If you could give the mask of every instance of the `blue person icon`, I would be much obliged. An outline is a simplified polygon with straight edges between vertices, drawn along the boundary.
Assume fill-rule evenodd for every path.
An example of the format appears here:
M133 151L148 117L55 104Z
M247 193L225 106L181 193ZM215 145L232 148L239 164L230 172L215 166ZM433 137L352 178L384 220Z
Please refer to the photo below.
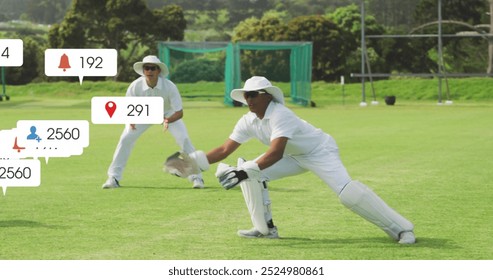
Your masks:
M36 134L36 130L37 130L35 126L31 126L30 131L31 133L27 136L27 140L37 140L39 143L42 139Z

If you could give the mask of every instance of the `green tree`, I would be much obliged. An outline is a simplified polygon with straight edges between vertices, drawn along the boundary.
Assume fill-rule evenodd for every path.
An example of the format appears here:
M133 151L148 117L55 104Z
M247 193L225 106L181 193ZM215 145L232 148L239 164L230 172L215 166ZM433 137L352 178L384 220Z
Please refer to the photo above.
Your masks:
M289 81L289 52L277 50L244 50L241 56L241 71L243 76L248 76L259 75L268 76L270 80L277 81ZM254 17L244 20L237 25L234 30L233 42L242 41L260 42L261 41L286 41L287 24L283 22L281 16L275 13L270 13L259 19Z
M82 16L77 14L71 9L65 16L63 21L59 24L55 24L50 28L48 36L49 44L52 48L81 48L87 46L86 42L87 40L85 32L85 20Z
M22 38L23 42L23 63L22 67L7 67L6 76L6 81L10 84L16 85L25 84L29 83L36 79L40 74L41 68L44 75L44 64L43 66L44 58L44 49L42 49L42 45L37 38L31 36L27 36Z
M379 60L377 67L373 68L374 72L381 72L388 73L392 72L413 73L425 73L436 72L437 66L436 60L429 56L429 52L430 48L436 47L436 43L426 38L388 38L384 39L379 39L375 42L380 45ZM389 33L394 34L399 33L389 31Z
M231 41L231 30L227 26L230 20L229 13L225 8L220 10L190 10L185 12L185 17L187 21L187 28L186 41Z
M339 7L345 6L355 2L354 0L286 0L280 1L276 0L272 0L273 4L277 10L287 11L291 16L296 17L306 15L320 15L325 13L329 11L329 10L333 10Z
M172 81L179 83L194 83L200 81L215 81L217 82L224 81L224 61L220 61L212 60L204 58L200 58L192 60L186 61L178 65L175 70L172 74Z
M446 71L451 72L485 72L489 63L493 56L488 54L488 40L484 38L449 38L442 38L443 46L443 57ZM470 32L472 31L488 33L489 30L482 30L476 26L484 21L486 13L489 11L489 0L471 0L467 1L453 0L442 0L441 12L443 21L442 26L442 30L443 34L455 34L464 31ZM416 32L431 33L437 33L438 15L438 1L434 0L421 0L417 6L413 15L416 21L422 25L414 29ZM439 59L436 53L437 44L436 41L430 43L427 51L436 62Z
M39 23L51 24L62 20L69 6L70 6L71 0L29 0L27 12L28 18L32 21Z
M144 0L74 0L70 9L61 23L53 25L49 35L50 46L54 48L113 48L119 52L118 71L117 80L128 80L131 72L128 68L130 62L140 58L134 58L135 50L140 46L148 47L151 52L156 53L156 40L183 40L186 23L182 9L178 6L174 5L152 10L147 7Z
M442 19L463 21L472 24L479 24L481 21L482 15L486 10L487 4L487 0L470 0L466 1L460 0L442 0ZM420 24L438 20L438 0L421 0L418 4L414 12L413 17L416 22Z
M234 30L233 41L308 41L313 42L312 80L320 80L333 81L338 79L340 74L344 71L346 63L346 59L349 54L350 49L349 45L344 41L347 36L343 29L327 18L322 16L303 16L295 18L286 23L282 20L284 16L282 13L267 13L262 19L252 18L247 19L239 24ZM244 51L242 54L242 73L246 73L258 75L266 74L273 80L284 81L289 80L289 51L272 51L268 54L263 54L267 51Z
M394 28L402 29L408 31L414 24L413 13L417 5L420 0L406 0L402 1L388 0L373 0L369 1L367 0L367 13L374 15L378 20L380 24ZM438 0L432 0L436 2Z
M383 38L376 39L366 38L366 44L367 58L371 66L372 72L381 72L385 73L394 71L403 72L428 72L433 61L426 59L415 59L426 55L427 49L423 49L423 44L412 40L406 39ZM348 57L345 72L348 73L356 73L361 71L361 12L359 6L353 4L337 9L326 16L333 21L346 32L343 34L345 42L351 53ZM382 35L388 33L400 33L395 29L386 28L377 22L374 16L370 14L365 14L365 35ZM392 61L392 63L387 62Z
M228 1L228 8L230 15L231 22L230 26L232 26L236 23L250 17L254 17L261 18L264 12L273 8L274 7L270 4L268 0L251 0L247 1Z
M288 23L288 26L286 39L290 41L312 41L313 43L312 80L336 81L340 75L344 73L344 67L346 63L346 59L350 51L344 40L345 37L344 32L337 24L323 16L303 16L295 18Z

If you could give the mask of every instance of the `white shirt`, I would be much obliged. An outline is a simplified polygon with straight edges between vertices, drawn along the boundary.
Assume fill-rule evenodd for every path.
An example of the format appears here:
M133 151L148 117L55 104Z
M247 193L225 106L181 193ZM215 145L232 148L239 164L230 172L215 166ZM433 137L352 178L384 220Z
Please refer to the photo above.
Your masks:
M296 116L292 111L283 105L273 101L271 101L267 108L263 119L259 119L254 112L249 112L243 116L237 123L232 133L229 138L232 140L242 144L252 138L256 138L269 147L271 141L280 137L287 137L288 139L284 153L293 156L309 154L321 145L325 143L330 136L325 133L320 129L317 128Z
M127 89L126 96L135 97L155 96L159 96L163 97L164 101L164 116L167 117L171 116L174 112L179 111L183 109L182 104L182 100L179 92L175 84L169 80L158 76L158 82L154 88L148 87L145 76L141 76L141 77L133 81Z

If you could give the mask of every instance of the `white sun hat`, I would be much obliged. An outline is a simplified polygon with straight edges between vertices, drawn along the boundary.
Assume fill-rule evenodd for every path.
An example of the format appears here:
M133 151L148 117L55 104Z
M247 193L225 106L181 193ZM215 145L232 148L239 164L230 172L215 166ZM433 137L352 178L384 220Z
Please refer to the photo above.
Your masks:
M167 67L164 63L159 60L159 58L153 55L149 55L149 56L144 57L142 62L138 62L134 63L133 67L134 71L140 75L144 75L143 70L143 66L146 64L153 64L157 66L161 69L161 73L159 74L165 77L169 74L169 71Z
M264 77L260 76L254 76L246 80L244 87L241 89L236 89L232 90L230 95L233 100L240 102L246 105L247 103L244 97L244 93L249 91L253 91L264 90L273 96L273 100L279 103L284 104L284 98L283 93L281 89L277 87L272 85L270 81Z

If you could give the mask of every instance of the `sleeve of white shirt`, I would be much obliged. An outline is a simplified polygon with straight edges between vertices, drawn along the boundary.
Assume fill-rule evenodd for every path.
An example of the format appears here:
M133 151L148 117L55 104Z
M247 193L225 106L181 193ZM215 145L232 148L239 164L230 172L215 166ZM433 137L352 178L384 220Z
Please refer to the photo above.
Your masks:
M169 98L171 107L175 112L178 111L182 110L183 108L181 96L178 89L175 84L170 81L169 81L168 85L169 93Z
M292 138L295 133L298 128L299 130L299 124L300 120L293 112L286 108L286 109L282 108L285 110L282 110L276 114L270 119L271 133L270 139L271 141L277 138L282 137L287 137L288 139Z
M125 96L128 97L136 96L135 93L135 89L136 81L135 81L131 83L127 89L126 94Z
M234 128L233 131L229 137L232 140L238 143L242 144L246 142L251 139L251 137L248 132L247 118L245 114L243 117L239 119Z

